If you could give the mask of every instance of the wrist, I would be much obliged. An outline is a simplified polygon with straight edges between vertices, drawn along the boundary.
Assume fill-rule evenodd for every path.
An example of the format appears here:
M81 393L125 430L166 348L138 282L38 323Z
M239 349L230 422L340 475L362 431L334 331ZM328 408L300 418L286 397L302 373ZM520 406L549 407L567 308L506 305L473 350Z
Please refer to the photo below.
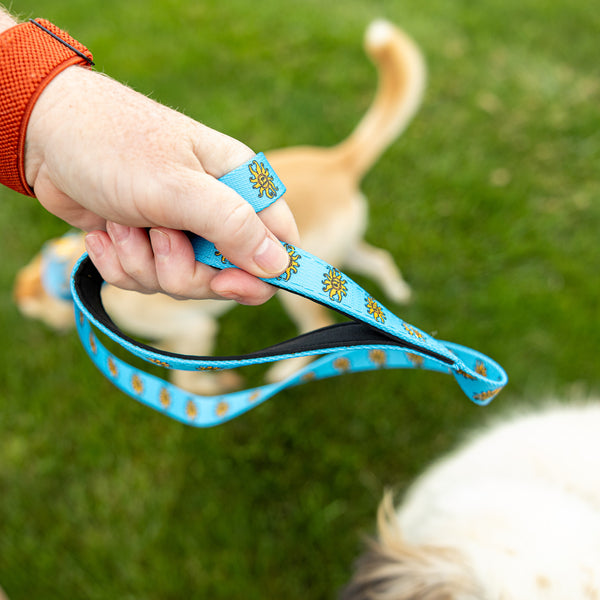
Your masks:
M42 165L46 162L46 151L57 152L57 144L53 138L58 136L64 128L65 116L73 107L73 103L77 102L78 90L87 85L85 79L89 76L98 75L87 69L75 65L67 68L57 75L44 89L33 106L26 130L24 150L24 172L27 183L33 190Z

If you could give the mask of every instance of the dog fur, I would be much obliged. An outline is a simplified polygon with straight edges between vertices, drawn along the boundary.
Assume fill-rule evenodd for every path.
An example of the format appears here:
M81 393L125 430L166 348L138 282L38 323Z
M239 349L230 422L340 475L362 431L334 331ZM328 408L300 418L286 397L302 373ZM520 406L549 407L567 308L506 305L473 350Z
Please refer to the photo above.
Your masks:
M341 594L341 600L531 600L600 600L600 402L579 402L568 405L555 404L529 414L514 417L477 434L463 446L428 469L414 484L399 507L395 510L390 492L385 495L378 512L378 536L368 542L366 552L357 560L354 577Z
M365 37L365 48L378 69L378 88L372 104L356 128L346 140L331 148L297 147L266 152L267 157L287 188L285 198L297 221L304 249L332 264L373 278L393 302L403 303L409 300L411 292L389 252L364 242L368 212L367 202L360 190L360 181L383 152L404 130L420 105L425 83L424 61L416 44L390 22L378 20L369 25ZM183 354L210 355L213 350L218 317L231 308L232 303L223 301L176 301L164 295L142 295L104 285L103 300L110 315L126 332L154 340L160 348ZM70 303L49 297L41 285L40 260L38 256L18 274L15 289L15 300L24 314L42 319L55 328L64 328L73 324ZM331 316L322 306L281 291L279 296L287 312L301 333L331 324ZM173 372L173 382L187 390L202 394L216 394L237 386L240 382L232 372L211 373ZM303 358L284 361L273 366L266 376L269 381L280 380L310 359ZM72 244L72 265L83 250L83 236Z

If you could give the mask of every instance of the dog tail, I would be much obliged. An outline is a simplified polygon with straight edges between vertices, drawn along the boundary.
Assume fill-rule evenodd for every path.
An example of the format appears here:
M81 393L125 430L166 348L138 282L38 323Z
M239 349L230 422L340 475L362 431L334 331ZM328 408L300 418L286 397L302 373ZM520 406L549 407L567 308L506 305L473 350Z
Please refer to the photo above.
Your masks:
M401 133L406 127L419 107L425 86L426 72L424 59L416 44L405 34L385 19L371 22L365 33L365 50L374 62L378 72L378 88L372 103L367 112L349 137L337 146L345 160L349 162L352 170L360 176L364 175L382 153Z
M341 592L338 600L451 600L457 598L475 600L482 597L479 587L460 553L454 549L434 546L410 546L403 539L395 513L391 493L386 493L378 511L378 538L368 541L367 551L356 562L354 574L350 582Z

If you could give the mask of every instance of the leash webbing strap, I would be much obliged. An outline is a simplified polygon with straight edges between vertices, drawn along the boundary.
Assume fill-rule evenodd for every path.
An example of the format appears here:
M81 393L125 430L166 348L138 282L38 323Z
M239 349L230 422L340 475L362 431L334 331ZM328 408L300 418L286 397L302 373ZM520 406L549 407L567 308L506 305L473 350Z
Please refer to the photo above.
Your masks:
M416 368L451 373L465 393L474 402L481 405L489 403L507 382L506 373L495 361L476 351L453 343L439 341L399 318L339 270L307 252L288 244L284 244L290 258L288 269L280 277L264 280L273 285L311 299L350 317L351 321L323 328L243 356L190 356L161 351L130 338L117 328L103 308L100 293L103 281L90 259L85 254L74 268L71 284L78 333L89 356L103 374L128 395L177 420L200 427L217 425L242 414L285 388L346 373L387 368ZM166 368L182 370L207 370L228 369L300 356L324 355L283 381L237 392L207 397L187 392L162 379L130 365L110 352L98 339L94 327L135 356ZM280 197L286 190L261 153L221 179L246 199L258 212ZM197 260L219 269L235 267L209 242L196 236L191 237Z

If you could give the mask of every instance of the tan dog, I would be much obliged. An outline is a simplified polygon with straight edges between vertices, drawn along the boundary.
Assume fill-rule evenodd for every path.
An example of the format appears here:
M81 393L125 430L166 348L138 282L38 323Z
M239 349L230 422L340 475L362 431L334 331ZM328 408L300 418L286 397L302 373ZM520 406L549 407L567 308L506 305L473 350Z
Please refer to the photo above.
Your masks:
M117 325L130 334L154 341L161 349L182 354L210 355L214 346L218 317L234 306L234 302L214 300L190 300L180 301L163 294L147 295L125 290L105 284L102 289L102 301L108 313ZM16 279L14 294L17 305L25 316L39 319L58 330L68 330L74 325L72 301L61 298L43 282L44 260L48 254L63 270L66 282L77 259L85 252L84 233L72 233L60 238L49 241L41 253L19 272ZM173 384L197 394L212 395L238 387L240 378L232 371L215 372L171 371Z
M367 226L368 207L359 187L362 178L386 148L405 128L420 105L425 82L424 62L418 48L406 35L386 21L374 21L365 34L365 48L378 68L379 84L373 103L356 128L345 141L331 148L299 147L266 152L267 157L287 188L285 198L293 212L300 231L303 248L331 264L371 277L381 286L389 298L396 302L407 302L411 291L388 251L368 245L363 239ZM216 319L231 307L233 303L221 301L176 301L164 295L143 295L105 286L103 298L107 311L120 327L132 334L155 340L159 347L178 353L206 355L211 354L217 329ZM42 319L54 327L65 327L73 321L68 303L49 297L41 285L40 262L38 257L18 275L15 291L17 304L26 315ZM279 296L300 333L326 326L332 322L326 308L282 291ZM231 372L215 373L175 372L173 382L195 393L216 394L236 384L237 380ZM309 359L293 359L275 365L266 376L270 380L280 379ZM71 265L84 249L81 237L63 250L72 252Z

